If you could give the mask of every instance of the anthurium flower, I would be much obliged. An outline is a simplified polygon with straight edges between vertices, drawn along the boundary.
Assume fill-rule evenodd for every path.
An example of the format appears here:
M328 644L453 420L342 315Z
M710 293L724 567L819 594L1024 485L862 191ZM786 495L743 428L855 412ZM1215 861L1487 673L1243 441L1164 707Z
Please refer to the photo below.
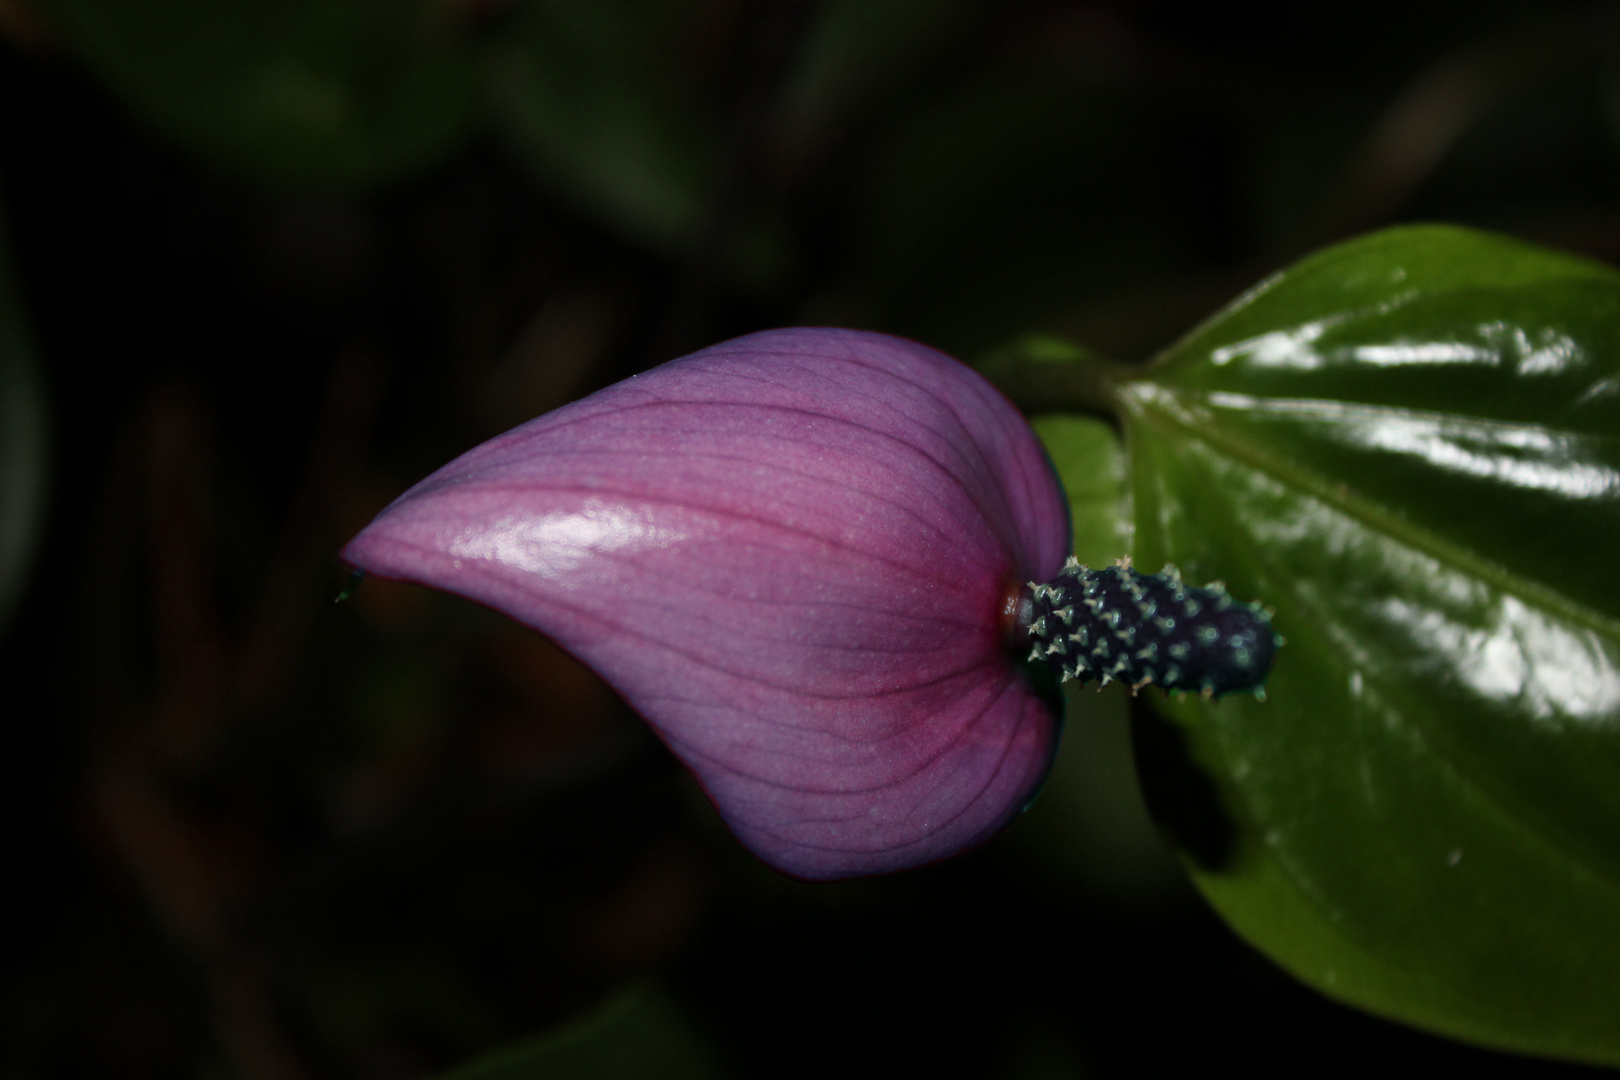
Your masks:
M534 420L467 453L408 490L345 547L343 561L370 574L429 585L488 605L551 637L607 679L693 772L740 841L773 866L804 879L830 879L894 871L940 859L988 839L1038 791L1055 751L1059 717L1020 666L1031 646L1016 624L1031 608L1025 582L1046 582L1062 569L1069 544L1066 502L1037 438L1012 405L976 373L940 352L896 337L837 329L790 329L747 335L661 366Z

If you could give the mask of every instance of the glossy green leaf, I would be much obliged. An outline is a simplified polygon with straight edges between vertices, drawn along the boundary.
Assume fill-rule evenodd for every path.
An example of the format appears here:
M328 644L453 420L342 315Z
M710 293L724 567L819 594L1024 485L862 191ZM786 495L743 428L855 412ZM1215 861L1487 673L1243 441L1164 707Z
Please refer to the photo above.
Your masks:
M1115 377L1108 394L1125 422L1138 564L1177 563L1190 580L1224 579L1236 596L1270 604L1286 640L1268 686L1269 700L1157 701L1170 723L1138 729L1138 762L1150 802L1184 847L1199 887L1239 932L1311 985L1372 1011L1487 1045L1574 1059L1620 1063L1620 563L1611 556L1620 528L1620 275L1607 267L1490 235L1439 226L1385 231L1329 250L1263 282L1132 379Z
M620 993L594 1012L573 1023L519 1045L470 1063L444 1076L442 1080L686 1080L705 1080L723 1075L707 1047L662 993L645 985Z
M4 626L21 591L44 518L47 463L47 417L44 396L23 323L23 316L4 251L4 230L0 228L0 629Z
M452 0L53 0L41 0L40 8L74 52L144 119L199 155L245 175L277 182L356 187L390 180L434 159L470 129L474 93L472 58Z

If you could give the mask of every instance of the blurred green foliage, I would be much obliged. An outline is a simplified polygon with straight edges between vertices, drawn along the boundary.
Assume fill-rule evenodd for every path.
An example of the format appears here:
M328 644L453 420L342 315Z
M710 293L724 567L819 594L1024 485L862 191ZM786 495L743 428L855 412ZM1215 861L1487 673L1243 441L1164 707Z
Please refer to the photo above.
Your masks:
M695 1080L723 1076L713 1057L664 993L646 985L619 991L612 1000L561 1030L548 1033L517 1047L501 1051L445 1075L444 1080Z
M33 553L43 528L46 503L48 418L44 392L27 332L24 312L16 288L5 243L6 231L0 219L0 628L4 627L22 589Z
M512 16L512 25L489 42L484 76L494 119L519 157L567 197L637 240L674 255L695 244L705 211L706 194L715 182L721 138L720 119L706 106L681 45L694 46L691 0L658 0L652 3L612 0L590 5L553 0L522 5Z
M473 121L474 81L470 52L455 32L455 5L443 0L139 0L42 0L41 10L96 72L151 123L196 152L242 174L280 183L374 185L431 164L464 137Z

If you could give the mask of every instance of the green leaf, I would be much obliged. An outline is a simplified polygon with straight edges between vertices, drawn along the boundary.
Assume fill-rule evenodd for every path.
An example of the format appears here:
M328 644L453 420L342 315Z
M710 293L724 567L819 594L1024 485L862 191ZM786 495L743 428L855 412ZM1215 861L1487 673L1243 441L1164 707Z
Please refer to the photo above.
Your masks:
M20 593L44 518L47 469L47 410L5 253L4 229L0 227L0 628L3 628Z
M1118 436L1106 423L1091 418L1060 414L1033 417L1031 422L1063 480L1070 508L1074 555L1087 565L1108 565L1130 551L1129 527L1125 517L1124 488L1125 461Z
M1417 227L1387 231L1327 250L1264 282L1180 343L1141 376L1112 383L1127 440L1138 564L1177 563L1189 580L1225 579L1234 595L1276 607L1275 626L1285 636L1264 701L1154 701L1169 722L1138 729L1138 763L1150 803L1184 848L1198 886L1239 932L1309 984L1371 1011L1486 1045L1565 1058L1620 1064L1620 561L1611 556L1620 528L1620 273L1597 264L1461 228Z
M41 0L41 9L74 52L147 121L200 156L238 172L270 182L353 187L385 182L433 160L468 132L473 118L473 67L450 0L80 0Z
M621 993L585 1018L512 1048L494 1054L454 1070L441 1080L650 1080L704 1080L722 1075L707 1048L660 991L644 986Z

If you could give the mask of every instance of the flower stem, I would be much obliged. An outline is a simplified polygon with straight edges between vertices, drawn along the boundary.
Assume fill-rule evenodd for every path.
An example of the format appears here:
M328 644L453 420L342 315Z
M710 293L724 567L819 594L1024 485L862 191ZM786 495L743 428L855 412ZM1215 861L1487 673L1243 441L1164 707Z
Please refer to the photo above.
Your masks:
M1054 412L1091 414L1118 425L1121 410L1118 385L1135 375L1134 367L1105 359L1083 347L1053 336L1033 334L1019 338L985 357L975 365L977 370L996 386L1026 415Z

